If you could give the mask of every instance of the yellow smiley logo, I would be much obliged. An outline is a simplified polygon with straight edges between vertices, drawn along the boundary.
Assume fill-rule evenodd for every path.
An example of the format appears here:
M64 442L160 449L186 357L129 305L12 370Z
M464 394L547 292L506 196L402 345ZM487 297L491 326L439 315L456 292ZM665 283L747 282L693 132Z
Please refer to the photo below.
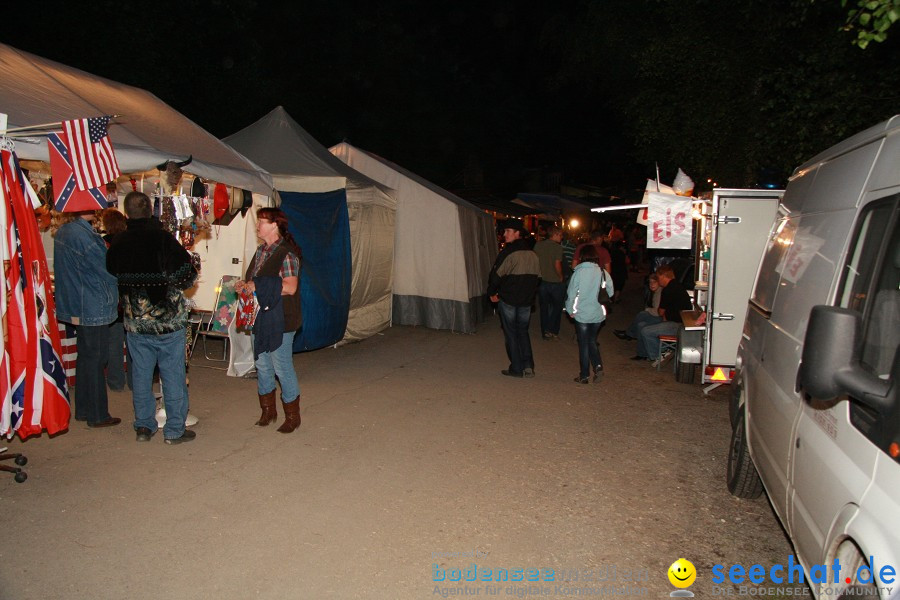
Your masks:
M672 585L678 588L686 588L692 585L696 578L696 570L693 564L684 558L680 558L668 568L668 578Z

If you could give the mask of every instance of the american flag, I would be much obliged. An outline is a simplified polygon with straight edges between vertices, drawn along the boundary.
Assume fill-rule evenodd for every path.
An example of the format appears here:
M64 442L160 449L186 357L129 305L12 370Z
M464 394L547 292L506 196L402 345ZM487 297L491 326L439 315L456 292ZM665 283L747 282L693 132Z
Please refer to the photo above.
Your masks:
M108 207L105 194L97 187L86 190L78 189L73 171L71 155L69 151L68 135L64 132L48 134L48 141L54 197L54 208L60 212L75 212L100 209Z
M0 222L3 226L3 259L10 261L3 280L3 295L8 299L4 316L8 345L3 348L0 369L0 436L9 435L14 431L22 438L41 433L45 429L51 434L67 429L70 413L67 385L60 355L60 342L53 298L49 290L49 270L31 207L26 204L24 190L27 183L12 152L3 150L0 156Z
M107 183L116 179L121 173L107 132L110 116L64 121L63 128L69 142L67 146L70 153L74 174L78 189L84 191L103 186Z

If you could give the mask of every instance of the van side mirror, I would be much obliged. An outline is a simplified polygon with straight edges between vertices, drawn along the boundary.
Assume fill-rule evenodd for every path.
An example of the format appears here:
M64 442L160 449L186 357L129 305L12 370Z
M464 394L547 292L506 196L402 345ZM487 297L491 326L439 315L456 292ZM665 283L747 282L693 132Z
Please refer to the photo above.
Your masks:
M892 381L882 379L867 370L860 364L861 346L861 318L857 312L844 308L821 305L812 308L806 333L799 376L799 382L802 389L812 397L828 401L846 394L868 407L881 413L889 412L892 403L888 395Z

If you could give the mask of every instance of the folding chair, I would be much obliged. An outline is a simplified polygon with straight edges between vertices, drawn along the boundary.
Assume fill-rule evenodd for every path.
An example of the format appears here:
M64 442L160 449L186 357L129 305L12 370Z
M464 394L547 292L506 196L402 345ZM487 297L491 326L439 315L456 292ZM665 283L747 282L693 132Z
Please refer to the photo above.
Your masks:
M191 357L193 353L193 346L199 338L203 338L204 357L208 360L218 362L228 362L230 346L228 329L236 315L237 295L234 286L240 277L227 275L222 277L217 288L217 294L213 312L201 314L190 352ZM207 346L207 341L210 337L221 340L223 344L221 358L214 356L210 356ZM211 367L215 368L225 368L221 367Z
M677 351L678 339L677 335L668 335L662 334L658 336L659 342L659 358L655 364L657 371L660 371L662 364L672 358Z

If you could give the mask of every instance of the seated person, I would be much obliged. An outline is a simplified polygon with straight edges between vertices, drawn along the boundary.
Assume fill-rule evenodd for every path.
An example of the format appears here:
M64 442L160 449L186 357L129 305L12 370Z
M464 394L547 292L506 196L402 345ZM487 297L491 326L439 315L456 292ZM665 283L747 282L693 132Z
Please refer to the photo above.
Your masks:
M655 324L643 326L638 334L637 355L631 360L660 360L658 336L663 335L676 335L682 325L681 310L692 310L692 301L686 290L675 278L675 273L669 265L663 265L656 270L660 285L663 289L658 310L661 321Z
M613 333L620 339L628 341L637 339L641 329L645 326L659 323L662 319L660 318L658 309L661 301L662 288L659 284L659 279L657 273L652 273L649 277L648 285L649 287L648 302L647 307L636 315L626 330L614 330Z

